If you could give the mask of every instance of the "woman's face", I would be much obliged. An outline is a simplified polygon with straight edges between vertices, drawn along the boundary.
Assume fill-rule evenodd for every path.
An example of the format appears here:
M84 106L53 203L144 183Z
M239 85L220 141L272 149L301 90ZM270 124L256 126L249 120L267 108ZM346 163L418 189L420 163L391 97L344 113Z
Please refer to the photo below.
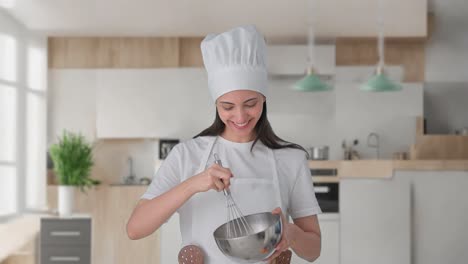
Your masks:
M265 99L263 95L257 92L249 90L237 90L224 94L217 99L216 104L219 116L225 125L225 129L222 135L226 139L237 142L247 142L253 140L255 136L254 132L254 128L261 116Z

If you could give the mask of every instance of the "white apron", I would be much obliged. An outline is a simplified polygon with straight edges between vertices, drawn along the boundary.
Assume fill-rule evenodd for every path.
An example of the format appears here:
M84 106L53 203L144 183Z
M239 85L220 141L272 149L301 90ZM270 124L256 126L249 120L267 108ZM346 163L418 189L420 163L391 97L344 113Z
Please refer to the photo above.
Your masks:
M198 193L192 197L190 205L192 223L191 230L191 237L187 238L186 242L200 247L205 252L205 264L236 263L223 255L216 245L213 235L215 229L226 222L227 218L227 214L226 201L223 192L218 192L214 190ZM247 178L231 178L231 183L230 190L233 198L244 215L263 212L270 212L277 207L281 207L284 214L287 214L282 205L274 152L268 148L269 159L271 162L271 169L269 178L256 178L252 175ZM203 155L198 169L195 175L203 171L213 164L207 164L208 161L218 137L215 137L209 144L207 151ZM227 157L220 157L221 161Z

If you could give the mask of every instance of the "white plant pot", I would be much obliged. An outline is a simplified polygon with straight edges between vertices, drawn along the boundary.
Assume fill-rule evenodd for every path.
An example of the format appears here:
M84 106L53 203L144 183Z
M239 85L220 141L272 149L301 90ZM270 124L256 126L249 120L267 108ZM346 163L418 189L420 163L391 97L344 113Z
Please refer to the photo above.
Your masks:
M58 212L60 217L69 217L71 216L73 212L74 198L75 187L73 186L59 185L58 190Z

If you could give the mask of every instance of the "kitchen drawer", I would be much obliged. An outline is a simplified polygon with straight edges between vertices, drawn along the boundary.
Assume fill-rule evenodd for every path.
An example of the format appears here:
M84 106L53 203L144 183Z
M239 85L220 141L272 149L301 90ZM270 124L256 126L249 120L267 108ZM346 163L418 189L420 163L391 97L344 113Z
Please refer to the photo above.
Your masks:
M41 249L40 264L90 264L91 260L90 250L90 246L43 246Z
M41 221L41 245L90 245L91 241L91 219L52 219L43 218Z

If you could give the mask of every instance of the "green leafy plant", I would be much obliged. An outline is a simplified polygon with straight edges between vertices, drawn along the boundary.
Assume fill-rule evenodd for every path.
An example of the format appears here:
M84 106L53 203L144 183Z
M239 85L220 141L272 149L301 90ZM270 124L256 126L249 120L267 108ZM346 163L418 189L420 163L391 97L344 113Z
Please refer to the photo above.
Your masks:
M91 169L94 164L93 161L92 148L91 144L87 143L83 135L65 131L63 131L63 135L59 139L58 143L52 145L49 150L51 158L54 164L54 170L57 176L58 181L60 185L66 185L79 187L84 192L85 188L100 184L100 181L89 178Z

